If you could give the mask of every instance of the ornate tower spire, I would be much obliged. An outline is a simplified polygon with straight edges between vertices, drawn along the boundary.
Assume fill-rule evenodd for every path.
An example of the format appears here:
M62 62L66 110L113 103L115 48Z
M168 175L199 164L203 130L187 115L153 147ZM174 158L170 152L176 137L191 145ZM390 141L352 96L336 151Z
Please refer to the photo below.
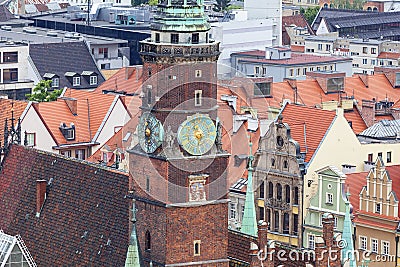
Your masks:
M139 243L137 238L136 227L136 210L135 199L132 199L132 228L131 232L129 245L126 259L125 263L125 267L138 267L143 266L141 262L140 255Z
M249 144L250 152L248 158L248 178L246 194L245 203L245 207L242 224L241 228L241 232L250 235L257 237L257 225L255 207L254 201L253 180L253 168L252 164L253 164L254 157L252 153L252 144L251 139L249 133Z
M345 245L342 249L342 262L343 266L353 267L357 267L356 262L354 250L352 231L352 224L350 216L350 201L349 203L350 194L348 190L347 191L346 196L347 198L345 202L346 208L344 222L342 237L342 240Z

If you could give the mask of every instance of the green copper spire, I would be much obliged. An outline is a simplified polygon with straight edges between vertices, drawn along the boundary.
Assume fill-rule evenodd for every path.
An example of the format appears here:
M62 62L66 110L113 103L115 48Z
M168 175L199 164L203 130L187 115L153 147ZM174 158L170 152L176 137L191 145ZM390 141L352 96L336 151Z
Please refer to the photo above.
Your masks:
M346 196L347 198L345 202L346 208L344 222L342 237L342 242L343 246L342 251L342 262L344 266L351 267L357 267L356 263L354 247L353 243L352 228L352 224L350 216L350 201L349 203L350 193L348 192L347 191Z
M125 265L125 267L139 267L144 266L141 264L140 255L139 244L137 239L136 228L136 212L135 201L133 198L132 203L132 228L128 250Z
M257 225L255 207L254 199L253 184L253 168L252 164L254 157L252 154L252 145L251 140L249 135L250 143L249 141L250 152L248 158L249 162L248 163L248 178L246 194L244 214L243 217L241 229L241 232L249 235L257 237Z

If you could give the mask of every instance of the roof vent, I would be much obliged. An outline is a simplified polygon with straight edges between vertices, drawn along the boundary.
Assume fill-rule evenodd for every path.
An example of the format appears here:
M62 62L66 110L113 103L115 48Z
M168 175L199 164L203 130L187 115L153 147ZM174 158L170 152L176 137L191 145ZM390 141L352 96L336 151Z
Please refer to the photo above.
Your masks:
M12 29L12 27L10 26L5 25L0 27L2 28L0 29L7 31L11 31Z
M36 34L37 32L38 31L34 28L28 27L24 27L23 29L23 33L24 32L32 34Z
M47 36L53 37L57 37L57 32L55 31L48 31L47 34Z

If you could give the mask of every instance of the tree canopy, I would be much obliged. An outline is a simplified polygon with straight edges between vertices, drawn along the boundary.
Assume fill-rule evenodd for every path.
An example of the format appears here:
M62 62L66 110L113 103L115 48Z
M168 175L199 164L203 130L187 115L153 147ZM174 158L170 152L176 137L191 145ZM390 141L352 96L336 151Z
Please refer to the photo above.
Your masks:
M51 80L41 80L33 89L31 94L27 94L26 96L28 100L33 101L40 102L44 102L55 101L61 94L63 90L62 89L50 91L52 82Z
M318 6L314 7L310 7L306 9L302 8L300 9L300 13L304 14L304 16L308 24L311 25L318 13L320 9L320 7Z
M213 10L216 12L221 12L225 11L229 8L231 4L230 3L231 0L216 0L216 4L215 2L214 5Z

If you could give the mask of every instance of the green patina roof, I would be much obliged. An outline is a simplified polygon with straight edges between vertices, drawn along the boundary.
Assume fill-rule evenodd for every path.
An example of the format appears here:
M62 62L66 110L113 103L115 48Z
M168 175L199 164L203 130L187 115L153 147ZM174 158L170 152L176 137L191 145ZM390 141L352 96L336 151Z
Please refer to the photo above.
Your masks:
M342 251L342 261L343 265L347 260L348 262L348 267L357 267L356 262L354 250L353 239L352 228L352 224L350 216L350 206L349 199L350 195L348 192L347 196L346 205L346 209L344 223L342 237L342 242L343 246Z
M246 194L245 202L245 206L242 224L241 228L241 232L249 235L257 237L257 222L256 217L254 197L253 186L253 177L252 175L253 171L252 162L254 158L252 154L252 143L249 144L250 148L250 151L248 167L248 180Z
M132 221L133 221L131 234L130 236L130 240L128 248L127 255L125 263L125 267L139 267L143 266L142 261L141 263L139 244L137 237L136 228L136 213L135 200L133 200L132 208L132 212L133 216Z

